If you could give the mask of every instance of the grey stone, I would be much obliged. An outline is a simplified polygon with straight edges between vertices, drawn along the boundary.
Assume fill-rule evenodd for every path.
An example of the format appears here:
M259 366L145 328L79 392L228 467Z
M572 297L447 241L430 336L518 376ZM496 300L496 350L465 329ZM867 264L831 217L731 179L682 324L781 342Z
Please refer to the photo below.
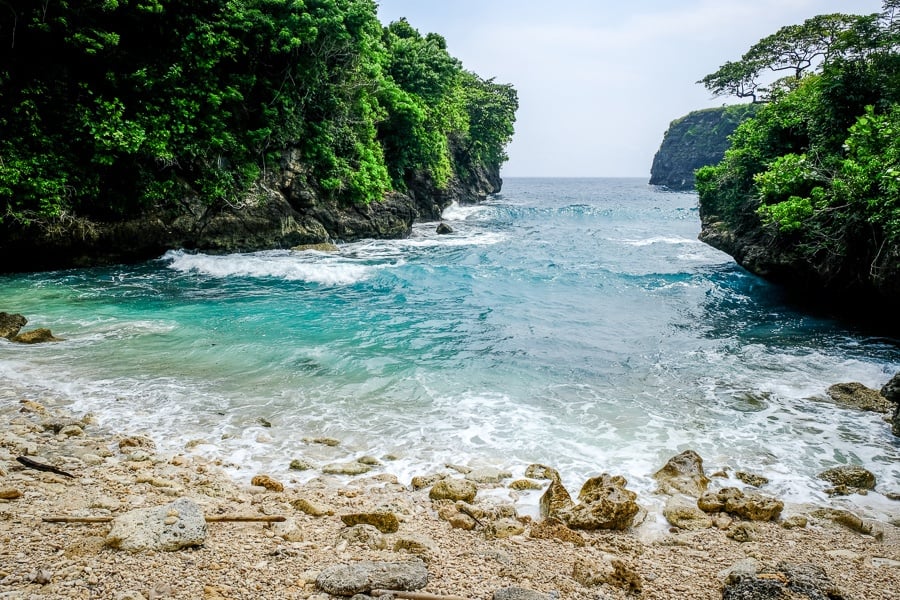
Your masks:
M317 586L326 593L342 596L352 596L356 594L367 593L375 589L381 589L403 591L414 591L424 588L428 582L428 572L424 562L418 560L411 562L377 562L367 561L351 564L336 565L323 570L316 579Z
M508 587L496 591L493 595L493 600L554 600L556 596L549 594L545 594L523 588L515 587Z
M110 531L106 538L106 545L110 547L133 552L156 551L174 551L186 547L202 545L206 539L207 527L203 512L197 504L185 497L167 505L150 508L134 510L115 518Z

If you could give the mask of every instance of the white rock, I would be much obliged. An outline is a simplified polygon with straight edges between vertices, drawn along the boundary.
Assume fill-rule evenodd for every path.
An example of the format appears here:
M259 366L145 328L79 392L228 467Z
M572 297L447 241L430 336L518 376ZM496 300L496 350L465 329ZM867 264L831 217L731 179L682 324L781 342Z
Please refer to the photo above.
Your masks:
M201 508L190 499L182 498L170 504L158 507L134 510L116 518L106 539L106 544L111 547L134 552L151 551L172 551L191 546L202 545L206 538L207 526ZM172 509L177 510L178 518L170 517Z

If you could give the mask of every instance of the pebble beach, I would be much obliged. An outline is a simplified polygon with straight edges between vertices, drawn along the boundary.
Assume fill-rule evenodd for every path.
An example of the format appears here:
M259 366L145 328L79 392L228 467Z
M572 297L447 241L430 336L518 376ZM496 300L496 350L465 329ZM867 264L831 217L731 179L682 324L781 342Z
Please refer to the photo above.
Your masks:
M779 564L811 564L821 569L841 596L858 600L896 599L900 584L900 520L872 522L857 530L820 515L812 506L786 506L780 520L745 524L746 536L735 535L732 521L694 530L660 527L644 509L626 531L571 531L497 504L490 491L510 485L513 479L477 482L478 494L469 506L481 516L469 530L446 518L448 501L432 501L427 484L419 488L390 474L388 465L377 474L356 477L324 475L303 482L257 476L253 482L235 481L218 465L191 453L158 452L156 442L134 431L118 431L89 414L79 415L8 391L0 400L0 415L7 425L0 434L0 597L4 599L70 598L153 599L334 598L321 586L323 572L343 566L376 563L416 565L427 570L427 584L406 597L496 598L649 599L720 599L730 572L751 565L777 573ZM202 544L171 551L129 551L110 545L110 522L47 522L54 517L115 518L133 511L167 505L183 497L191 500L208 516L275 517L279 522L210 522ZM348 514L392 514L397 525L382 532L371 525L348 524ZM437 465L420 479L465 478L464 468ZM26 467L16 459L21 455L55 467L72 477ZM660 498L637 498L638 505L655 506ZM618 576L604 577L612 563Z

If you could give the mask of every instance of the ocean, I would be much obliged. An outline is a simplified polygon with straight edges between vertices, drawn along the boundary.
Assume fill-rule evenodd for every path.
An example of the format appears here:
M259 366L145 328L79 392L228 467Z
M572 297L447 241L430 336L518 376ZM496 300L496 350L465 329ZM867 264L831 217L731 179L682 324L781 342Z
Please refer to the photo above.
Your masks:
M299 486L321 472L289 470L293 458L320 466L370 456L382 463L371 473L393 473L403 482L450 465L502 467L521 478L528 463L542 463L557 468L573 494L586 478L602 473L623 475L645 503L658 503L652 476L671 456L689 448L701 454L706 470L749 471L771 480L762 490L790 502L846 505L871 515L897 510L880 493L830 500L816 474L835 465L860 464L877 475L880 491L900 493L900 443L879 414L846 410L826 401L825 390L836 382L858 381L877 389L900 369L900 341L829 318L800 312L778 288L741 269L730 257L698 241L697 194L668 192L648 186L644 179L563 179L509 178L501 193L478 205L448 207L443 219L455 232L438 236L435 223L417 223L410 238L338 244L339 253L275 251L215 256L176 250L139 265L0 276L0 310L25 314L31 327L48 327L65 342L27 346L0 341L0 379L18 396L95 415L102 428L152 436L163 451L213 457L241 481L263 472ZM537 496L507 492L530 511ZM320 436L340 440L338 447L307 442Z

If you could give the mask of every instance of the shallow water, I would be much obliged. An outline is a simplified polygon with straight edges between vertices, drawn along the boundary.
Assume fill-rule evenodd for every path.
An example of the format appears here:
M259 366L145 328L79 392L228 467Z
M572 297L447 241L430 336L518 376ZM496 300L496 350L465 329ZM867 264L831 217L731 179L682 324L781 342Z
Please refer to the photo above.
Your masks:
M0 310L25 314L33 327L49 327L66 342L29 347L0 342L0 378L38 398L61 397L73 410L94 412L110 428L146 431L174 452L191 440L206 440L192 451L222 459L237 477L248 479L259 471L302 481L315 473L287 471L291 458L305 457L320 465L368 455L398 457L382 468L404 480L447 463L507 467L519 477L528 463L542 462L559 468L570 490L601 471L625 475L632 489L648 493L655 489L651 476L669 457L690 447L702 455L708 471L724 467L761 474L773 480L766 491L795 502L829 502L815 474L838 464L858 463L875 473L882 491L900 492L900 445L880 415L843 410L823 400L825 389L835 382L858 381L877 388L900 369L900 342L796 311L776 288L742 270L729 257L698 241L699 223L695 194L662 192L636 179L509 179L500 195L479 206L449 208L444 216L456 233L438 237L434 223L417 225L410 239L339 244L340 253L275 251L217 257L176 251L141 265L0 277ZM890 510L878 493L847 500L876 511ZM340 438L337 449L303 444L303 437Z

